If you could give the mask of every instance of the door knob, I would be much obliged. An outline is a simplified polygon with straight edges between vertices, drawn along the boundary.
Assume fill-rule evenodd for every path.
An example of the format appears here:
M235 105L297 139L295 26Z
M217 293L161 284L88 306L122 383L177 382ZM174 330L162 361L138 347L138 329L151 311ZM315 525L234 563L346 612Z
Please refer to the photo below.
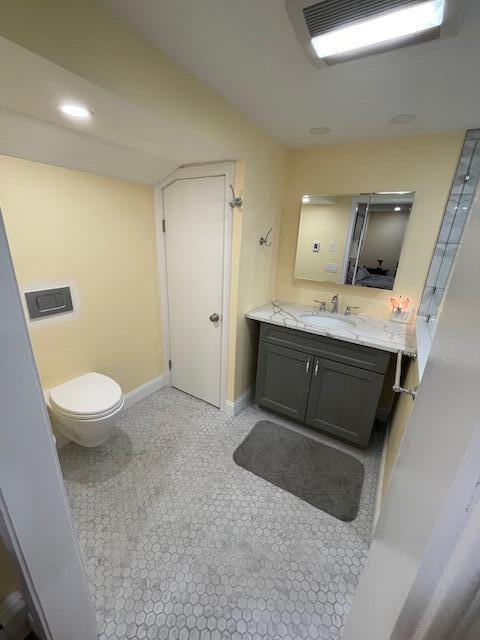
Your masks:
M219 321L220 317L218 313L214 313L209 316L209 320L213 323L215 323Z

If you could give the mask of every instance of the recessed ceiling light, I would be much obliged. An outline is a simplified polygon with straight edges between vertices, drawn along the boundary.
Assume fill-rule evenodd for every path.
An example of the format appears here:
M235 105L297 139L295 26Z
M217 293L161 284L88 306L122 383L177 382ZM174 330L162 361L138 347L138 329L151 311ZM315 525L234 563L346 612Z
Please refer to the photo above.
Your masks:
M304 195L302 199L303 203L307 203L310 202L310 196L306 195Z
M409 123L415 120L417 115L413 114L399 114L390 118L390 122L396 124L404 124Z
M400 9L347 26L324 33L314 37L311 41L317 55L321 58L329 57L383 43L435 28L441 25L443 21L444 5L444 0L429 0L407 8Z
M324 135L330 132L332 130L328 127L322 126L317 126L319 127L314 127L310 129L309 128L309 133L315 135Z
M396 206L394 209L394 211L398 212L401 211L401 207L400 206Z
M66 115L78 119L88 119L92 117L93 113L89 108L85 106L80 104L70 103L61 103L58 108L61 112Z

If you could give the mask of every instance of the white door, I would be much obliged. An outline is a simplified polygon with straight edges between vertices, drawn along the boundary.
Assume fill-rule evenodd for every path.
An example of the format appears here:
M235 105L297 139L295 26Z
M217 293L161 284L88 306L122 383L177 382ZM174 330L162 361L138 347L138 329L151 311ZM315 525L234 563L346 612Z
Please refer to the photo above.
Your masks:
M222 324L225 214L225 176L178 179L163 190L170 337L171 377L173 386L220 408L221 398Z

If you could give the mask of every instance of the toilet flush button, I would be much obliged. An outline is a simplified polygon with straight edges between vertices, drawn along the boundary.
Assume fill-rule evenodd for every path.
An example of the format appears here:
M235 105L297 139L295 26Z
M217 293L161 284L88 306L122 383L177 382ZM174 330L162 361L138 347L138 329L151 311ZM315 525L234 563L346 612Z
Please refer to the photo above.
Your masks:
M37 298L37 305L40 311L48 311L54 309L61 308L65 308L64 298L60 295L38 295Z
M66 286L38 291L31 291L25 292L25 296L30 319L37 319L57 314L73 311L73 306L70 287Z

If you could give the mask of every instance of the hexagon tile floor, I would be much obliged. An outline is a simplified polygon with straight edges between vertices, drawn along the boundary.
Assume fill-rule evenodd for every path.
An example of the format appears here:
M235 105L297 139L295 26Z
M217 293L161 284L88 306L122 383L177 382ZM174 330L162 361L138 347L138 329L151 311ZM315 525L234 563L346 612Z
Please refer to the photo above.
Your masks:
M342 522L235 465L231 454L258 420L267 418L289 424L252 406L230 419L218 410L171 387L154 394L128 410L111 440L97 449L86 449L70 443L59 455L96 609L101 640L126 638L184 640L339 639L368 549L380 453L378 444L365 453L314 435L356 456L364 463L366 472L359 514L353 523Z

